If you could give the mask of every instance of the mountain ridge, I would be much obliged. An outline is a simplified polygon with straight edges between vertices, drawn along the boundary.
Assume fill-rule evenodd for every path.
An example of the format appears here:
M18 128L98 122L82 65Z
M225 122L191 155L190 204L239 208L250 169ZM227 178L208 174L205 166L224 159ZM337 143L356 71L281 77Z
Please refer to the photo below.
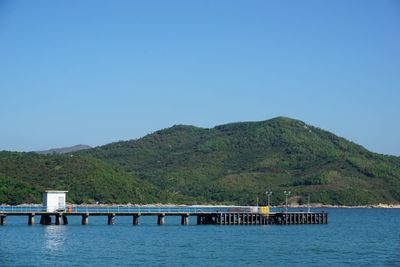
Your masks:
M65 154L73 152L76 152L81 150L88 149L92 148L92 147L88 145L78 144L79 145L69 146L70 147L53 148L46 150L38 151L34 151L35 153L42 154Z

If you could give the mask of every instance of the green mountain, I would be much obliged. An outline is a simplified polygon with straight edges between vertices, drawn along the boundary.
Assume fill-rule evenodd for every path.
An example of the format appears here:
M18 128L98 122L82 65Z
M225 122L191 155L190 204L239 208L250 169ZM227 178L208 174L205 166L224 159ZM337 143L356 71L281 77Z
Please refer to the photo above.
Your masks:
M261 204L266 201L265 191L273 191L271 202L275 205L284 203L284 189L292 192L290 202L304 203L309 195L313 203L353 205L400 202L400 158L373 153L360 146L328 132L293 119L280 117L266 121L235 123L218 126L208 129L182 125L178 125L155 132L137 140L117 142L95 148L64 155L40 155L33 153L0 152L0 203L40 202L40 192L47 189L66 189L70 191L68 195L71 202L86 202L149 203L153 202L255 204L258 196Z
M349 205L380 203L398 203L400 199L400 157L386 156L370 152L362 147L328 132L293 119L279 117L268 121L226 124L210 129L179 125L150 134L138 140L118 142L88 150L82 151L78 155L89 156L107 162L119 169L155 185L165 193L168 200L173 201L191 200L203 202L218 202L244 204L254 204L258 195L261 202L265 201L265 190L273 191L272 200L275 204L284 202L283 190L292 190L292 201L303 202L309 194L312 202Z
M0 152L0 203L16 204L23 203L41 203L41 192L51 189L56 190L68 190L68 201L74 203L92 203L96 201L112 203L145 202L149 202L159 201L159 193L158 189L146 182L118 170L106 163L95 159L72 155L41 155L34 153Z

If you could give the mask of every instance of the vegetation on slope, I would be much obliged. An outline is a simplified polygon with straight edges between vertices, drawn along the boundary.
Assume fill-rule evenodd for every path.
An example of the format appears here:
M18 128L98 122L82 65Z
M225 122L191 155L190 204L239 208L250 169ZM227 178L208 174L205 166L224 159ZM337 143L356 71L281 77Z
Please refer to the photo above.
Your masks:
M352 205L400 202L400 158L372 153L362 147L328 132L308 125L300 121L281 117L260 122L232 123L208 129L179 125L153 133L137 140L118 142L95 148L72 153L67 155L41 155L33 153L0 152L0 203L14 204L28 202L40 203L42 191L50 189L69 190L68 198L71 203L92 203L96 201L110 203L141 203L164 202L187 203L213 203L256 204L256 198L260 197L260 203L266 202L265 191L273 191L272 204L276 205L284 202L283 190L292 190L291 201L301 203L306 201L309 194L313 203Z
M70 155L66 156L58 155L41 155L34 153L0 152L0 203L16 204L23 203L41 203L41 193L45 190L68 190L68 201L74 203L92 203L97 201L111 203L124 203L133 202L138 203L159 201L159 190L145 181L139 180L135 177L119 171L104 162L91 158Z
M360 146L320 129L308 125L300 121L280 117L271 120L260 122L236 123L219 126L212 129L205 129L188 126L179 125L153 133L138 140L119 142L80 152L80 155L90 156L110 163L117 168L150 182L161 188L169 201L183 201L194 200L202 202L218 202L242 204L255 204L257 195L265 202L265 190L274 191L272 200L275 205L284 202L283 190L291 190L293 198L302 203L309 194L313 202L350 205L400 202L400 161L398 157L385 156L372 153Z

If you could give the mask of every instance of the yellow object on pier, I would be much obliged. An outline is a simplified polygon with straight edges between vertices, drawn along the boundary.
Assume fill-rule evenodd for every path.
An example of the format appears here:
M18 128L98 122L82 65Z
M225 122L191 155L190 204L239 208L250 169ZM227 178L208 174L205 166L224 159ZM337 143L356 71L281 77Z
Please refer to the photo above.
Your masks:
M265 215L269 214L269 206L261 206L260 209L261 213Z

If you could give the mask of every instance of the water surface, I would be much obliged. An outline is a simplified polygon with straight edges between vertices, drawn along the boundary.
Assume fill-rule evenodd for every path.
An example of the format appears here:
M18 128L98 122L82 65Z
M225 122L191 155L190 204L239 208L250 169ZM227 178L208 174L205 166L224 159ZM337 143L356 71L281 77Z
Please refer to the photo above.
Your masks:
M329 213L329 225L245 226L237 225L233 226L195 225L195 218L190 218L190 226L180 226L180 218L166 217L166 225L160 226L156 225L156 217L142 217L140 226L132 226L132 217L117 217L116 225L106 225L107 217L90 217L89 225L85 226L80 225L80 217L69 217L69 225L27 226L27 217L7 217L7 224L0 227L0 266L133 266L137 265L160 266L194 265L201 266L306 266L400 266L400 209L326 209Z

